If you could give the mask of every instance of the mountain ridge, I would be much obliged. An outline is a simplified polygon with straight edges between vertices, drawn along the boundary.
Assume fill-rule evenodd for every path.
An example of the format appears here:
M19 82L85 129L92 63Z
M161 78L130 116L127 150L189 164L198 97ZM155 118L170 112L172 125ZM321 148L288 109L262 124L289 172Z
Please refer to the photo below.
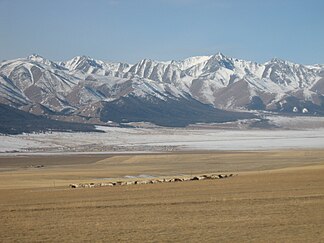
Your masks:
M324 115L324 65L320 64L308 65L302 65L276 58L262 64L237 58L228 57L221 53L215 55L190 57L183 60L160 61L144 59L134 64L96 60L87 56L77 56L67 61L55 62L35 54L22 58L0 62L0 103L12 106L21 110L31 113L57 119L85 122L107 122L100 114L105 114L105 118L110 117L106 109L119 102L126 102L132 100L148 109L154 103L163 104L163 113L167 113L168 109L172 110L178 104L178 111L187 110L188 122L181 122L186 125L198 120L190 118L190 107L189 103L193 104L197 101L206 122L211 122L206 112L209 108L203 104L213 107L216 115L221 109L230 112L260 110L301 114ZM120 110L117 121L125 120L133 121ZM138 107L143 117L143 107ZM141 116L136 116L136 121L140 120ZM203 122L203 118L198 121Z

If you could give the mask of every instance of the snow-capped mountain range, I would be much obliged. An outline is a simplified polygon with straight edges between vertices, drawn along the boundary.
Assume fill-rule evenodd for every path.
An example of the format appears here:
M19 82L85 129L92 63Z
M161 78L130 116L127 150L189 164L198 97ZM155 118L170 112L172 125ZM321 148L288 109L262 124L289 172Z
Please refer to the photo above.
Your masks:
M217 55L192 57L179 61L170 61L164 62L145 59L135 64L105 62L84 56L77 56L70 60L62 62L55 62L37 55L6 61L0 62L0 102L37 115L43 115L57 119L92 122L123 121L150 121L155 123L179 118L186 120L187 115L191 117L184 125L193 122L204 122L232 120L235 113L227 112L222 110L233 111L264 110L280 112L287 112L317 114L324 114L324 65L306 66L278 59L274 59L262 64L229 57L217 52ZM172 123L164 122L160 122L162 125ZM240 115L245 116L245 112Z

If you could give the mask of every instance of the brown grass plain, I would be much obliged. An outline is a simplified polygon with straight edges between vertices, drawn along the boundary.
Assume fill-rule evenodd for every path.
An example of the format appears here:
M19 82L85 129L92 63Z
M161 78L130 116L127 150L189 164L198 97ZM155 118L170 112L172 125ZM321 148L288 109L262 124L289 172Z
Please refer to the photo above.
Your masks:
M91 155L72 155L8 157L0 157L0 242L179 242L217 241L238 242L324 242L324 150L289 150L284 151L232 152L196 152L157 154ZM68 189L69 183L96 182L105 181L104 178L122 178L126 175L134 175L145 174L157 176L210 173L215 172L233 172L239 175L227 179L168 183L149 185L137 185L80 189ZM35 168L36 165L44 165L40 168Z

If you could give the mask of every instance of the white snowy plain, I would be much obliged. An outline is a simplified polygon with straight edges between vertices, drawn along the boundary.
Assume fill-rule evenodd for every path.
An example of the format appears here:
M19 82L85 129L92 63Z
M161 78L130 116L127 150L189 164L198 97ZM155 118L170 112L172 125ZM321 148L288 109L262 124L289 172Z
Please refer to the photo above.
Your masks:
M105 133L63 133L27 134L11 136L0 136L0 151L2 155L14 152L43 153L105 153L125 153L177 151L202 150L264 150L314 148L320 149L324 147L324 128L304 130L232 130L210 129L176 128L126 128L104 127L97 127Z

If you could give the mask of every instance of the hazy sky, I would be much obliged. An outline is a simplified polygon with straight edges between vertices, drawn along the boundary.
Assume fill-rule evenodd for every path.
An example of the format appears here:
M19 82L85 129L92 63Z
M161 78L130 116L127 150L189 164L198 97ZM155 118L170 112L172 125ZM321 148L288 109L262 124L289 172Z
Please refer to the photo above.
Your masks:
M324 63L324 0L165 0L0 0L0 60L27 56L33 52L53 60L66 60L78 55L86 55L99 59L113 61L125 61L133 63L145 58L160 60L180 59L195 55L209 55L221 52L228 56L263 62L275 57L286 59L303 64Z

